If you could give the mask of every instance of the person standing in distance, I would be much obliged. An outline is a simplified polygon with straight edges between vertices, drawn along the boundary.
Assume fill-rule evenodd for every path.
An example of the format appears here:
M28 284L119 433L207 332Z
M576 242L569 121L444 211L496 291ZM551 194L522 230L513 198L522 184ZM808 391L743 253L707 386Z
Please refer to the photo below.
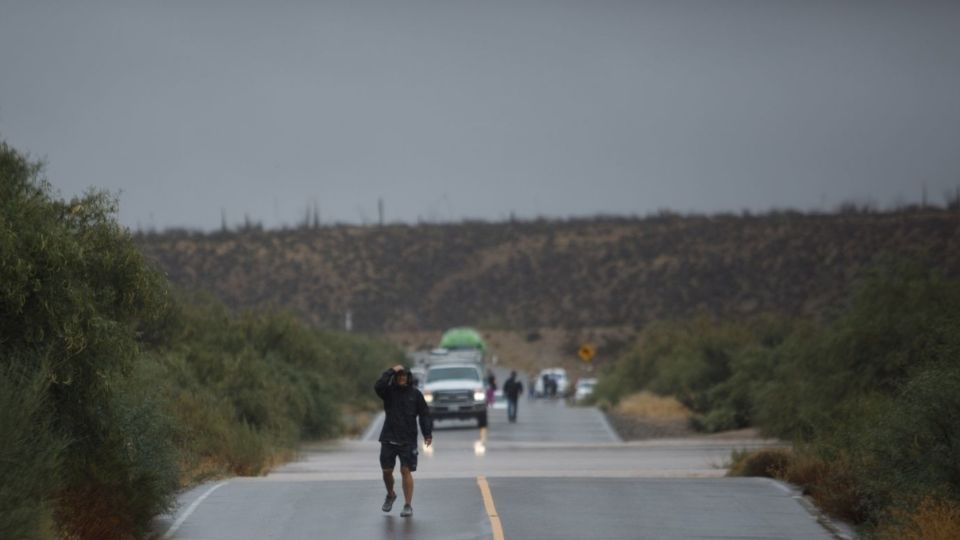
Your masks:
M516 422L517 417L518 401L519 396L523 394L523 384L516 379L517 374L516 371L511 371L510 377L504 382L503 391L507 401L507 412L509 422Z
M432 445L432 421L427 404L421 392L412 385L410 375L401 364L384 372L374 386L375 392L383 402L385 417L379 439L381 443L380 462L387 494L382 507L383 512L390 512L397 496L394 490L394 469L398 456L401 464L402 487L405 501L401 517L413 516L412 502L414 485L412 473L417 470L417 420L426 446Z

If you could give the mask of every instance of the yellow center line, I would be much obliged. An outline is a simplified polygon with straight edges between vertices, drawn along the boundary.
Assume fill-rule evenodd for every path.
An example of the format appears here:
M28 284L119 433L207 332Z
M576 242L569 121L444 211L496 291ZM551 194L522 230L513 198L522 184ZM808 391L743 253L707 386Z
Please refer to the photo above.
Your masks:
M493 540L504 540L504 536L500 519L497 513L489 486L484 476L477 476L477 482L482 494L485 509L491 524L493 536Z

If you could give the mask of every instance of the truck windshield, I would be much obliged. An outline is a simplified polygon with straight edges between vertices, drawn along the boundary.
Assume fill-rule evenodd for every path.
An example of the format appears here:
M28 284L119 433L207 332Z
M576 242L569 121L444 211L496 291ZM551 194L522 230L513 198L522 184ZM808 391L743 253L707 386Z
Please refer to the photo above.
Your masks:
M428 371L427 378L427 383L446 380L465 379L472 380L479 382L481 380L479 372L475 369L470 367L446 367L442 368L435 368Z

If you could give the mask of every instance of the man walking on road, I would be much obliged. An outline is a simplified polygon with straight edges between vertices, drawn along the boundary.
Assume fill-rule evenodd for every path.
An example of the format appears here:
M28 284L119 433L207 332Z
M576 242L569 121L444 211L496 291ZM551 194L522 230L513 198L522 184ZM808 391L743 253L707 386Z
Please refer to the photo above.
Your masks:
M511 371L510 377L505 382L503 386L503 392L507 400L507 412L509 422L516 422L517 415L518 401L519 396L523 394L523 386L521 382L516 379L517 374L516 371Z
M401 464L402 487L405 501L401 517L412 516L412 501L414 484L412 473L417 469L417 419L426 447L432 444L432 422L427 404L421 392L410 383L410 376L401 364L385 371L375 385L375 391L383 402L385 417L379 439L381 443L380 462L387 494L382 508L383 512L390 512L397 496L394 490L394 469L398 456Z

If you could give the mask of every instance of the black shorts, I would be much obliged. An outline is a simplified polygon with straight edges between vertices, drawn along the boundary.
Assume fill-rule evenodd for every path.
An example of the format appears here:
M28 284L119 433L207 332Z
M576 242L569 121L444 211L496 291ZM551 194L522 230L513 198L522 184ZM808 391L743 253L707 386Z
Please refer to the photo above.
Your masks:
M380 462L382 469L393 469L395 466L396 458L399 457L401 465L408 467L410 471L416 471L417 467L418 450L416 444L408 445L399 445L383 442L381 443Z

